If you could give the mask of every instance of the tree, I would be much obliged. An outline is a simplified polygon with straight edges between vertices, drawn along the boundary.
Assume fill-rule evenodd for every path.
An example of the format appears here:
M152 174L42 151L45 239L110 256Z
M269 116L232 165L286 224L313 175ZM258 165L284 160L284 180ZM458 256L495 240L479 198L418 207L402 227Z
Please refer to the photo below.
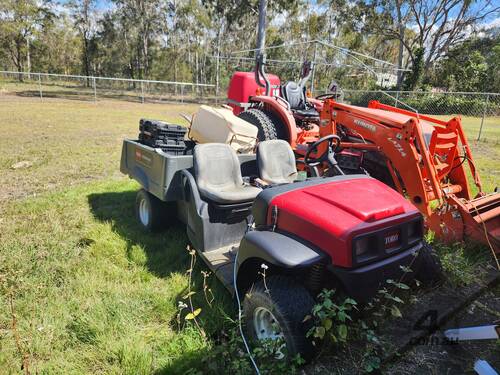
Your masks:
M36 0L0 0L1 9L0 12L0 44L6 51L11 61L19 73L19 80L22 80L22 73L25 69L29 75L31 71L31 50L32 38L36 38L45 23L50 22L54 15L50 10L48 0L34 1Z
M92 55L95 50L95 44L93 43L93 39L96 33L97 22L96 21L96 0L71 0L68 4L69 8L82 42L81 58L83 70L83 74L90 77L93 73L91 65ZM87 85L91 84L87 78Z
M479 23L490 15L499 11L500 7L497 2L490 0L481 1L473 0L376 0L371 8L368 19L368 24L373 31L388 38L399 40L399 49L398 64L400 68L415 65L416 51L424 50L424 68L427 72L433 63L447 54L449 50L464 40ZM404 62L404 51L408 56L408 60ZM361 0L362 4L367 0ZM402 81L400 76L398 81Z

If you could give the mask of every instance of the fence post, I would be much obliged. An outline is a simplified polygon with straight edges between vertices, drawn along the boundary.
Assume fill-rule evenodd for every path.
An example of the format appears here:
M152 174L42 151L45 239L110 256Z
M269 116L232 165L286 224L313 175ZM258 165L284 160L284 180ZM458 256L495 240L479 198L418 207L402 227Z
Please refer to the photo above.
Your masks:
M184 91L184 87L181 83L181 103L184 103L184 97L183 99Z
M144 105L144 83L141 79L141 101Z
M94 102L97 102L96 86L96 79L95 77L91 77L93 78L93 82L94 98Z
M400 90L399 92L399 89L396 93L395 106L396 107L398 107L399 97Z
M483 111L483 115L482 117L479 131L477 141L479 141L481 137L482 131L483 126L486 114L487 109L489 102L489 94L487 94L485 103Z
M39 72L38 76L39 90L39 91L40 100L43 100L42 88L41 83L41 75Z

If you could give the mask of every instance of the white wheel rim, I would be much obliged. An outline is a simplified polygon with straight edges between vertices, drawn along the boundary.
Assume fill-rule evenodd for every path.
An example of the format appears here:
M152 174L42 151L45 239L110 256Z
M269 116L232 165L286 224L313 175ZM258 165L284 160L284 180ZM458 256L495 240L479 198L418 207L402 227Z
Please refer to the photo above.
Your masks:
M141 223L145 226L147 226L149 223L149 217L150 215L148 202L144 199L143 198L140 202L139 207L139 216Z
M254 310L253 319L254 330L255 330L258 340L274 340L283 339L283 343L276 352L276 358L281 360L285 356L282 350L286 345L284 341L284 336L281 328L278 321L271 311L270 311L264 307L259 307Z
M281 335L279 324L277 320L272 313L267 309L263 307L259 307L255 309L253 319L254 327L258 340L272 339L276 339L283 336Z

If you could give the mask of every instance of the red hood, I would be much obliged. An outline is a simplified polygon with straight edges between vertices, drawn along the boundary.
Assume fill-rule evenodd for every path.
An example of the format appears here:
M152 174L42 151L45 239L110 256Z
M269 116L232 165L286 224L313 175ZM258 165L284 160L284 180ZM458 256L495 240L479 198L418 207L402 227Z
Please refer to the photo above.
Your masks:
M358 180L348 180L337 183L333 186L329 184L316 186L303 190L303 194L312 196L323 201L323 205L321 209L333 210L334 211L340 209L365 222L372 222L401 214L405 212L406 200L403 200L399 194L394 194L394 191L385 187L381 190L379 184L375 184L370 180L362 182Z
M370 178L355 178L308 186L278 195L272 199L269 207L278 206L278 221L277 226L280 230L294 234L314 244L331 255L337 265L349 266L351 262L351 256L350 243L353 236L390 226L408 220L408 216L413 217L419 213L416 208L398 193L377 180ZM270 220L271 209L268 213L268 220Z

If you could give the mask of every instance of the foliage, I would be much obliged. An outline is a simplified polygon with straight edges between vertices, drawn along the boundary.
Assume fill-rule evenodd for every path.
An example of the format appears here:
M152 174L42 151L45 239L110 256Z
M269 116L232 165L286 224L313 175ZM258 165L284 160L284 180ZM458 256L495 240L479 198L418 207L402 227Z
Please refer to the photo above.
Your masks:
M0 68L10 70L152 79L204 83L219 83L221 87L226 87L233 70L253 70L253 49L255 44L258 1L184 0L172 2L165 0L112 0L112 6L105 7L97 0L72 0L59 7L49 0L38 1L30 0L0 0L0 33ZM277 45L316 39L347 48L412 69L407 78L407 88L418 87L423 72L428 80L433 73L432 64L448 54L449 48L464 39L463 30L480 22L489 11L475 8L475 1L458 3L447 0L439 0L439 6L429 6L426 0L410 2L403 0L394 2L358 0L353 3L347 1L321 2L315 5L299 0L287 1L268 1L268 16L267 45ZM326 64L319 67L315 76L316 88L325 88L333 78L346 88L373 88L379 78L368 72L362 65L372 61L348 57L336 48L325 48L315 58ZM450 68L450 83L438 82L447 87L455 87L466 77L463 87L497 89L500 81L498 65L500 48L486 56L481 50L484 61L478 56L474 57L461 73ZM285 61L281 63L269 63L268 70L279 75L284 80L297 79L301 61L313 58L314 46L298 46L268 50L269 59ZM445 17L432 17L439 8L444 14L461 10L456 22L439 28ZM422 23L422 14L416 14L410 5L424 9L426 15L437 23ZM248 50L248 52L235 55L236 50ZM494 78L489 81L484 79L484 75ZM418 29L409 25L423 26Z
M452 91L477 91L500 92L500 34L495 35L487 33L482 37L472 36L463 43L458 45L451 49L447 56L440 60L430 78L430 82L435 86L447 88Z
M350 298L346 299L339 304L335 303L333 299L336 290L328 290L324 289L317 297L317 304L313 307L312 316L318 324L313 327L307 334L308 337L313 337L313 344L315 339L323 340L325 337L329 337L333 342L346 342L348 338L348 325L352 323L352 319L350 315L351 311L356 308L357 302ZM305 318L310 319L311 315Z
M411 72L407 74L404 81L403 86L405 90L414 90L420 83L422 78L422 74L424 70L424 47L417 47L413 52L413 59L411 67Z

